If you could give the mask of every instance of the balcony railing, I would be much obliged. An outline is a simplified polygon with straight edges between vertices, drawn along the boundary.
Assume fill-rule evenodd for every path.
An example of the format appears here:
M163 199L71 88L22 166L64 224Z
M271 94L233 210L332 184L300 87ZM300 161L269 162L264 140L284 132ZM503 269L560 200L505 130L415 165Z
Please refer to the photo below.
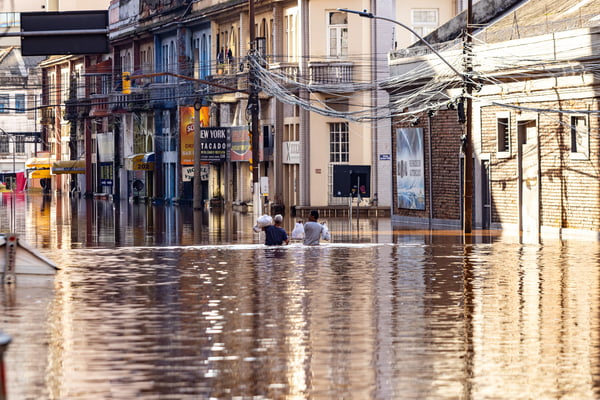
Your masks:
M90 94L91 106L89 115L93 117L98 117L107 116L109 113L109 109L108 105L109 97L107 94L95 94L91 95Z
M242 91L246 91L248 88L248 76L247 72L239 72L235 74L224 75L217 74L206 77L205 79L209 84L200 86L200 88L204 88L204 90L212 94L221 94Z
M133 92L128 96L127 111L133 112L138 111L146 111L150 110L150 90L146 89L140 89Z
M309 76L311 85L334 84L353 84L353 63L349 62L331 62L323 61L313 62L315 61L309 63Z
M269 70L288 79L292 81L298 81L299 69L298 63L278 63L269 65ZM282 78L281 84L286 86L286 82Z
M149 85L149 95L148 99L151 105L156 108L165 108L170 109L174 108L178 105L186 105L193 104L195 97L195 84L190 81L181 81L177 83L154 83Z
M55 124L55 110L53 106L48 106L50 107L45 107L41 109L41 113L40 124L43 125L51 125Z
M131 95L129 94L123 94L119 92L112 92L109 97L109 107L112 112L116 113L120 113L127 112L128 110L129 99Z

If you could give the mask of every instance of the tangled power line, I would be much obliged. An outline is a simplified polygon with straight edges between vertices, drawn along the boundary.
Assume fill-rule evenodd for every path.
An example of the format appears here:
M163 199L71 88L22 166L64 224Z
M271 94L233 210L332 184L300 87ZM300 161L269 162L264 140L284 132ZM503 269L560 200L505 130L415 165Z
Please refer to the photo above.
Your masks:
M307 73L290 73L284 68L273 68L274 62L285 57L269 56L270 64L255 52L249 53L247 57L236 59L254 70L261 91L280 101L327 117L343 119L354 122L369 122L392 118L402 121L412 120L417 115L429 111L434 112L441 108L458 102L460 98L466 98L466 93L460 90L468 80L476 89L471 98L483 105L493 105L510 109L543 113L575 113L600 114L600 110L569 110L531 107L499 101L488 100L476 92L483 87L493 86L511 93L512 98L521 97L526 99L529 94L526 82L533 77L537 79L547 78L558 79L566 76L587 75L596 81L600 79L600 62L592 58L582 59L578 55L590 46L582 40L580 47L558 54L552 52L551 46L541 48L537 53L522 57L505 54L498 56L486 54L488 43L474 34L472 47L466 54L459 47L461 42L447 43L444 52L445 62L435 58L419 61L407 58L405 71L392 76L382 66L382 62L373 61L372 55L354 55L345 60L354 66L353 76L365 76L363 81L354 79L350 82L316 83L311 81ZM459 70L466 63L471 63L474 72L462 80L446 63ZM389 103L373 106L370 99L385 90L389 95ZM56 93L65 92L66 88L48 87L45 94L54 99ZM203 94L209 96L220 93L205 90ZM210 70L216 70L219 66L212 62ZM592 49L591 54L600 54L600 49ZM332 102L336 104L344 103L348 107L336 107ZM428 54L427 50L423 48L416 52ZM385 55L376 55L377 60L383 60ZM192 64L178 69L193 69ZM169 65L162 68L169 70L176 66ZM402 66L402 59L397 58L396 62ZM219 75L214 75L215 81L219 81ZM376 80L370 80L374 76L381 77ZM296 64L307 64L305 60Z
M305 79L300 79L266 67L262 61L249 56L249 61L256 70L262 84L261 90L283 102L326 116L345 119L356 122L366 122L392 117L401 120L411 120L418 114L428 111L435 111L466 97L465 93L454 94L463 84L453 71L439 60L431 60L414 63L410 61L410 69L400 74L386 77L377 81L352 83L350 92L348 84L313 85ZM557 79L575 75L589 75L595 80L600 79L600 63L595 60L587 60L573 61L588 45L582 42L581 47L572 49L557 56L551 48L526 57L506 55L490 57L477 55L480 50L484 51L487 44L473 36L474 42L472 52L466 56L459 51L447 52L455 56L448 61L457 69L468 57L474 68L473 74L465 78L479 90L485 86L496 86L502 91L510 91L512 98L526 98L531 95L526 84L532 77L536 79L549 78ZM570 110L551 108L539 108L488 100L475 93L470 97L484 105L492 105L512 109L542 113L600 114L600 110ZM390 95L389 104L379 107L359 106L366 93L385 89ZM356 107L348 111L339 111L331 107L324 101L319 100L333 97L348 101ZM318 92L319 96L300 97L301 90L307 93ZM519 93L518 84L523 86Z

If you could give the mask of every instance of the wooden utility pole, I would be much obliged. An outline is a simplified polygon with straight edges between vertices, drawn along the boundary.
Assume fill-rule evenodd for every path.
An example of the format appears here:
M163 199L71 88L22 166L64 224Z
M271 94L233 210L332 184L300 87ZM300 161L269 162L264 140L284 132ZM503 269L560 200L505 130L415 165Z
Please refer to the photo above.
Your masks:
M464 47L464 54L466 61L466 70L464 76L466 94L465 127L464 150L464 174L463 197L463 233L471 233L472 229L473 201L473 155L472 132L472 101L471 97L472 91L472 32L472 0L468 0L467 9L467 16Z

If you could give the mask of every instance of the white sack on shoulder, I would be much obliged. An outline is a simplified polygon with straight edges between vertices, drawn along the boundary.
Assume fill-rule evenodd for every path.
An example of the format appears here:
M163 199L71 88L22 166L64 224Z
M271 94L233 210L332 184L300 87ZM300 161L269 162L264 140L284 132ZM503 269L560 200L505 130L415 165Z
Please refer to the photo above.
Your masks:
M291 234L291 238L294 239L304 239L304 227L302 223L300 222L296 222L295 226Z
M267 215L263 215L258 218L256 223L253 229L256 233L259 233L262 229L263 228L270 225L273 225L273 220L271 216Z
M262 215L257 219L257 223L256 225L261 228L263 228L265 227L273 224L273 220L271 216L267 215Z
M321 236L323 240L329 241L331 238L328 227L326 223L322 223L322 225Z

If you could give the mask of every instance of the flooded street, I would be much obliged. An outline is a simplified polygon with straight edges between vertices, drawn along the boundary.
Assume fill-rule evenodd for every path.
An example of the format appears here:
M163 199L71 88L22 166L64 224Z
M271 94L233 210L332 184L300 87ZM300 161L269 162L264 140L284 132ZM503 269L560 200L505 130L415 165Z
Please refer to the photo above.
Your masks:
M13 338L4 358L8 399L542 399L594 399L600 397L600 286L599 245L595 242L551 242L538 246L520 245L517 239L487 232L473 237L473 244L464 245L460 232L405 230L392 226L390 219L328 219L332 241L317 247L289 246L268 249L262 243L263 237L252 232L252 215L195 212L188 206L158 206L50 197L7 194L2 199L0 230L10 230L10 203L16 203L16 232L61 268L53 279L19 279L16 284L0 288L0 330ZM286 229L291 232L294 220L286 217Z

